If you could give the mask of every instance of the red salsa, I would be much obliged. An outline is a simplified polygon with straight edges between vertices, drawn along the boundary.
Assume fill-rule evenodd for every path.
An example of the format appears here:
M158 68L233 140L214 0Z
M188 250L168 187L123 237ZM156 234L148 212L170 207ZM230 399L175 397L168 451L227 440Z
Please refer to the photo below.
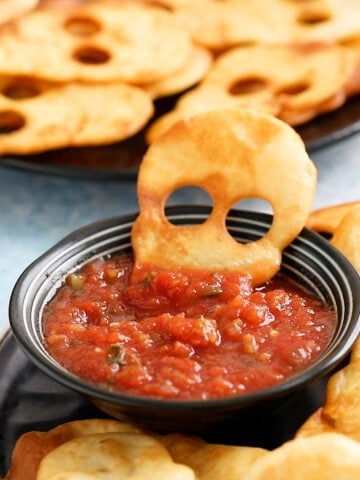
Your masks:
M279 275L261 287L253 288L251 278L237 273L223 273L185 270L165 271L146 266L133 268L133 257L124 255L114 258L99 259L88 264L79 271L68 276L66 284L60 288L44 312L44 331L46 348L57 361L77 376L111 390L149 397L177 399L197 399L222 398L262 389L279 383L307 367L323 352L333 336L336 321L334 311L296 286L289 280Z

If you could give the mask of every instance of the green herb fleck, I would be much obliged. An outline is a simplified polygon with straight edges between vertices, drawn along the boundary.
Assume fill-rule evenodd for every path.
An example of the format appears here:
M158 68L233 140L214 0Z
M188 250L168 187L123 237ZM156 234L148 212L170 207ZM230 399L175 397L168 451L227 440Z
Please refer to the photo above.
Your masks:
M115 363L119 365L126 365L126 358L125 360L126 351L123 346L122 346L118 344L113 344L108 348L107 355L107 360L109 364L111 364Z

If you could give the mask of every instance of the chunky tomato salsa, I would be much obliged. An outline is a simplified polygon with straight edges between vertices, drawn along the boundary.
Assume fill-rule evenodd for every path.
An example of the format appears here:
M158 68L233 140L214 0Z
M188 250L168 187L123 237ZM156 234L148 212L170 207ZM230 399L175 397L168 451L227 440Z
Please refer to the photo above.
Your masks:
M259 288L252 288L251 279L238 273L222 273L184 270L164 271L147 266L133 267L132 256L124 256L96 260L68 276L66 284L61 287L44 312L44 331L46 347L54 358L77 376L100 385L107 389L148 397L174 399L198 399L221 398L258 390L277 384L305 368L321 354L333 336L335 325L335 315L331 308L299 289L284 277L278 276Z

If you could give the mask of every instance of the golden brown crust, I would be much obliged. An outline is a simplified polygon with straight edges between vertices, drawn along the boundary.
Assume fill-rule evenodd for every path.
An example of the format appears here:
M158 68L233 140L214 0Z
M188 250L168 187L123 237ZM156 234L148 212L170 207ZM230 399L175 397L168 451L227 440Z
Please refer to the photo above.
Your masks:
M330 242L344 254L356 269L360 272L360 253L358 240L360 237L360 201L353 201L345 203L334 205L316 210L311 213L307 221L307 226L320 233L327 234L330 236Z
M322 407L320 407L306 419L304 423L300 427L295 434L295 438L302 437L306 437L326 432L335 432L333 428L327 422L323 415Z
M338 41L360 33L360 19L356 14L360 5L358 0L353 0L345 2L341 0L314 0L303 2L271 0L266 2L266 9L262 0L224 0L220 3L209 0L161 0L161 2L173 11L178 21L188 29L195 41L217 51L226 49L238 45L254 43L271 44L292 44L334 40Z
M33 10L38 6L40 0L0 0L0 26L10 21L28 13Z
M141 85L150 94L152 98L156 99L176 94L189 88L200 82L211 67L213 60L213 56L210 50L194 44L189 58L181 68L175 72L153 83Z
M354 206L360 205L360 201L353 201L345 203L332 205L312 211L307 221L307 226L312 229L320 233L325 233L333 235L343 219L351 210Z
M360 338L355 343L352 351L349 363L331 376L327 384L325 401L324 405L311 415L303 424L296 433L296 437L306 437L326 432L331 432L343 435L355 441L360 442L360 401L358 393L360 386Z
M46 8L38 9L19 19L0 31L0 72L9 75L26 75L39 77L54 81L80 81L95 82L126 81L132 84L154 82L174 72L184 64L191 54L192 44L188 34L174 20L172 15L162 9L130 2L125 2L115 5L98 2L93 2L74 8L61 10Z
M301 480L305 478L313 480L327 480L332 477L341 480L352 480L360 476L360 444L346 436L336 433L327 432L303 438L296 438L286 442L268 454L259 458L249 470L246 477L247 480L286 480L290 478L294 480Z
M194 472L188 466L174 462L164 445L155 437L141 433L125 432L107 432L76 437L61 445L47 454L40 463L37 475L37 480L64 480L77 479L79 475L96 479L105 478L133 479L184 480L195 480Z
M347 258L358 272L360 272L360 251L359 247L360 229L360 203L351 209L344 217L332 236L331 243L341 251Z
M359 396L360 382L360 340L357 340L352 350L350 361L348 365L337 372L331 377L328 383L326 393L326 400L323 409L322 414L325 420L334 430L360 442L360 400Z
M161 442L165 445L175 462L182 463L191 467L194 471L197 478L203 480L212 480L218 478L223 478L227 480L237 480L245 478L251 466L260 458L269 452L262 448L216 444L212 444L208 443L196 436L172 433L160 437Z
M173 110L156 119L147 129L147 142L151 143L175 122L201 112L224 108L252 108L272 114L294 126L304 123L322 113L336 109L345 103L350 87L349 83L357 64L354 57L349 57L341 46L333 43L318 43L305 46L271 46L267 45L245 46L231 49L218 56L198 86L180 97ZM324 83L324 72L327 72L327 81Z
M28 154L63 147L105 144L121 141L139 131L153 114L154 107L151 98L143 89L125 84L80 84L72 83L64 84L45 82L29 78L0 77L0 127L1 131L0 154Z
M115 420L109 419L88 419L84 420L77 420L61 424L47 432L32 431L25 433L18 439L13 452L11 466L4 480L23 480L26 472L26 480L36 480L39 466L42 460L46 455L59 446L71 440L80 436L112 432L125 432L140 433L142 430L132 425Z

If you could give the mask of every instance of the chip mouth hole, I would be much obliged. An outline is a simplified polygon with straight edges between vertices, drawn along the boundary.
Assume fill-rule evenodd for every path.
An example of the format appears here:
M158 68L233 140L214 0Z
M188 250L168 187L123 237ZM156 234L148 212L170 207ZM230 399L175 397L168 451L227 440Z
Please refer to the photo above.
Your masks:
M228 91L231 95L237 96L255 93L265 89L267 87L267 83L264 79L256 77L249 77L251 78L240 79L235 81L229 86Z
M73 35L82 37L94 35L103 29L97 20L87 17L78 16L74 16L67 19L64 24L64 29L68 32Z
M24 116L17 112L13 110L4 110L0 112L0 135L8 134L14 132L23 128L25 124L25 120Z
M26 79L17 78L19 79L14 79L8 82L1 90L1 94L6 97L13 100L19 100L31 98L35 97L41 94L41 88L33 82Z
M295 83L287 86L283 88L277 92L278 95L282 95L295 96L300 94L304 92L310 88L309 84L305 82L298 82L300 83Z
M311 26L311 25L315 25L327 22L331 20L331 16L329 13L321 12L303 12L298 16L297 21L298 23Z
M147 3L148 6L152 7L156 7L162 9L166 11L173 12L174 10L175 9L165 3L161 2L161 0L148 0Z
M90 46L86 46L78 49L73 53L73 58L77 61L81 63L93 65L103 64L108 62L111 57L109 53L105 50L97 47Z

